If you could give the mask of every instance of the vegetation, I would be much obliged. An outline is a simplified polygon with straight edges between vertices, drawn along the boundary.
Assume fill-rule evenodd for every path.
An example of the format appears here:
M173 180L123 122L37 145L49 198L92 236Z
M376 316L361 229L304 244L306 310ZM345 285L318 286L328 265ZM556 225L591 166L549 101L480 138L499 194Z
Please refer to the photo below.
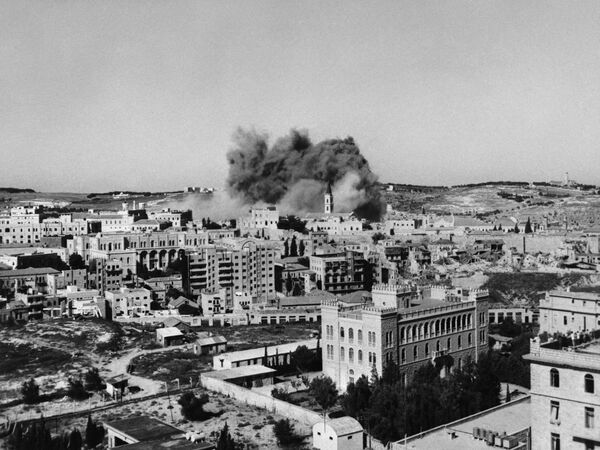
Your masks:
M240 447L234 440L229 432L229 428L226 422L219 435L216 445L216 450L235 450Z
M98 369L96 367L92 367L85 373L84 377L85 385L85 389L91 391L98 391L103 389L104 385L101 377L100 377Z
M570 285L578 281L583 276L580 274L568 274L564 275L553 273L490 273L488 279L481 288L488 289L491 297L493 301L506 303L505 295L510 294L514 294L520 297L527 297L531 299L535 299L539 297L539 292L544 292L563 285Z
M74 253L69 256L69 267L74 270L83 269L85 268L85 263L82 256L78 253Z
M309 386L309 391L321 408L323 412L323 416L325 421L326 414L329 409L336 404L338 396L338 391L332 379L323 375L317 378L313 378Z
M281 388L274 387L271 391L271 393L272 397L286 402L290 402L291 397L289 393L285 389Z
M375 245L376 244L380 241L386 239L387 237L384 233L380 232L377 232L372 235L372 241Z
M39 386L36 382L34 378L32 378L27 381L23 382L21 388L21 392L23 400L26 404L34 404L39 402L40 400Z
M483 356L476 365L469 361L462 370L458 370L443 379L440 378L438 370L430 364L419 369L410 383L406 386L400 381L397 366L392 363L387 365L381 377L373 376L371 382L363 376L354 383L350 383L341 401L345 413L355 418L378 439L387 442L399 439L405 435L410 435L460 418L497 405L499 400L500 385L489 357Z
M105 430L101 425L97 424L92 420L91 415L88 415L88 419L86 427L85 436L85 442L88 448L92 449L101 444L104 438Z
M194 393L189 391L182 394L178 400L178 402L181 406L181 414L187 419L191 421L198 421L205 420L211 417L212 415L204 410L204 405L209 402L209 397L205 392L198 397L196 397Z
M69 378L68 381L67 395L71 398L77 400L82 400L88 398L89 396L82 382L81 378Z
M322 365L321 356L320 352L316 352L309 349L304 345L300 345L290 356L291 364L297 371L301 373L313 371L319 371L322 369Z
M292 423L291 423L289 419L285 418L278 421L277 420L273 426L274 432L279 445L283 446L296 445L303 441L303 438L297 434Z

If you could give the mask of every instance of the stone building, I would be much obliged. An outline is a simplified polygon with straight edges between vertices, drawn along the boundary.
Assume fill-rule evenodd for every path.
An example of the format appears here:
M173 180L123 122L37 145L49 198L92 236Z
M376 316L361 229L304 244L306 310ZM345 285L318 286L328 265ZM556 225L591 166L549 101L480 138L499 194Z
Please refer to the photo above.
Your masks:
M600 448L600 422L598 417L600 413L600 341L597 340L573 347L560 348L557 341L542 344L538 338L531 341L529 354L523 357L531 362L531 440L533 449L576 449L587 450Z
M361 253L350 251L345 252L310 256L310 270L314 272L318 290L319 289L337 294L343 294L367 288L371 278L371 273L369 265Z
M546 293L546 297L540 300L539 309L539 314L540 332L546 332L552 334L557 333L566 333L578 331L586 331L600 328L600 295L595 293L575 292L568 290L564 291L550 291Z
M406 383L418 368L430 362L442 365L442 374L460 367L469 359L476 361L480 353L487 351L487 306L488 292L483 290L466 291L459 288L431 287L419 288L390 285L378 285L373 288L371 302L347 306L336 300L326 300L322 302L323 370L342 390L350 382L356 381L361 375L370 376L374 367L378 374L382 374L384 366L392 360L399 366L401 379Z

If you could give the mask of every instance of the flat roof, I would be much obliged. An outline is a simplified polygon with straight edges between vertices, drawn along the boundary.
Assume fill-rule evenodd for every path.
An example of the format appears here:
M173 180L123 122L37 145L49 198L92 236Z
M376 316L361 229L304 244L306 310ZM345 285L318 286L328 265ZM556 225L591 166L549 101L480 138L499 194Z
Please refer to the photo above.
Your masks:
M47 267L41 268L33 268L17 269L2 271L0 273L0 277L7 277L22 276L33 275L54 274L58 274L61 272L55 269Z
M273 369L262 365L248 365L234 368L215 371L207 372L202 374L202 376L223 380L236 379L251 376L270 374L277 371Z
M598 355L600 355L600 340L595 340L586 345L578 347L577 346L577 351L584 353L588 353Z
M176 439L146 441L119 446L120 449L127 450L207 450L214 449L215 445L204 442L192 442L183 438L174 438Z
M105 422L105 426L112 428L117 431L127 435L134 439L143 443L147 441L160 440L164 441L176 437L174 436L184 435L182 431L155 418L147 416L138 416L109 422Z
M486 450L490 448L484 439L474 439L472 430L476 427L481 429L494 431L501 434L505 431L509 436L517 433L531 426L531 413L530 396L525 397L481 412L465 418L432 429L411 437L407 438L406 449L419 449L428 450L438 448L442 448L446 450ZM397 444L404 445L404 440L399 440Z
M572 291L557 290L548 291L550 296L555 296L571 298L599 301L600 299L600 294L591 292L584 292L572 290Z
M316 349L317 345L318 339L309 339L311 340L306 340L266 347L266 352L267 356L273 356L277 354L285 354L293 352L300 346L305 346L311 349ZM265 356L265 347L259 347L250 349L231 352L223 353L218 357L233 361L243 361L258 358Z
M160 335L164 337L175 337L182 336L183 334L178 328L174 327L167 327L163 328L159 328L156 331L158 336L159 335Z

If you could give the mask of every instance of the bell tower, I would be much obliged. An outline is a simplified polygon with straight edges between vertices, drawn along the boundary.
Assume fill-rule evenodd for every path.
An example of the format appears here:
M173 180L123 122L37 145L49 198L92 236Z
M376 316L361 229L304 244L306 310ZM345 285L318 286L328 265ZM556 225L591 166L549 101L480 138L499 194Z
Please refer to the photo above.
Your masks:
M325 194L324 197L324 213L327 214L332 214L334 209L333 195L332 194L331 183L328 183L327 189Z

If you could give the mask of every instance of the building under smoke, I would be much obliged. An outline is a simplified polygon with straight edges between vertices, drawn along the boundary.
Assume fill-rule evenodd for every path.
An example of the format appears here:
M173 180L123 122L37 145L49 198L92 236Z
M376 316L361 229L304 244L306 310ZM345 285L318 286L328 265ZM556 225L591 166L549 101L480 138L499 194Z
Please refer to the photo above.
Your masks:
M291 130L288 136L277 139L273 145L269 146L268 135L252 130L237 129L233 137L234 144L227 156L230 167L227 183L230 194L250 204L261 202L280 205L281 210L293 213L323 210L323 195L330 182L336 199L336 210L340 212L354 211L357 216L376 220L382 212L382 203L376 182L377 178L352 138L326 140L317 144L312 143L306 131Z

